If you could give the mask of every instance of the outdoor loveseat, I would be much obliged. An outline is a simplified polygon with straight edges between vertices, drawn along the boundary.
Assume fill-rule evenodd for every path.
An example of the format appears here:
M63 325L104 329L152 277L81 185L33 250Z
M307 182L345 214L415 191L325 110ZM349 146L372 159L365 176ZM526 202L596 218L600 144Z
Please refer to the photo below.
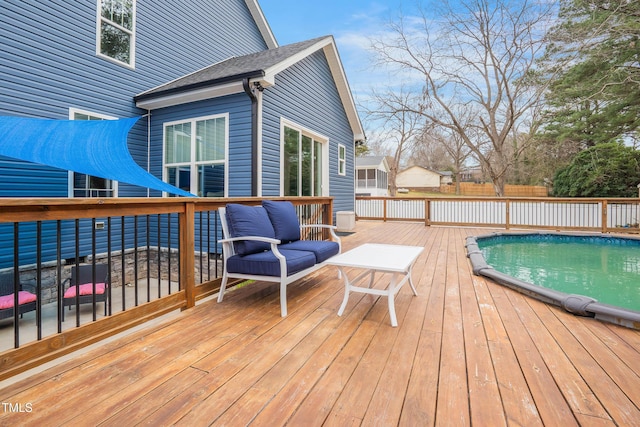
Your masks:
M237 204L230 204L219 210L224 237L220 242L223 246L224 262L224 271L218 298L218 302L222 302L228 279L233 278L274 282L280 282L281 317L287 316L287 302L286 291L287 285L324 266L325 261L341 252L341 243L334 226L322 224L300 225L295 206L291 202L264 200L262 206L249 206ZM329 229L332 241L300 239L304 229Z

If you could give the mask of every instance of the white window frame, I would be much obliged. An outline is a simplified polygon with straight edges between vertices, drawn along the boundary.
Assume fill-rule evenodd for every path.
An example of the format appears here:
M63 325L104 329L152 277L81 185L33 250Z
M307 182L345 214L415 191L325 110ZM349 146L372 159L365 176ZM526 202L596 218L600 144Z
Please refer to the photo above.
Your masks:
M75 114L81 114L106 120L115 120L118 118L111 116L71 107L69 110L69 120L75 120ZM75 198L74 176L75 172L73 171L68 171L68 198ZM111 181L112 191L112 196L109 197L118 198L118 181L112 180L108 180Z
M325 197L330 195L329 181L329 138L317 132L282 117L280 123L280 188L279 192L281 197L284 197L285 175L284 171L285 163L285 127L299 131L303 135L311 138L321 144L322 148L322 161L321 190L322 194L314 196L319 197ZM301 177L299 172L298 182L302 182Z
M346 176L346 156L347 158L346 150L346 146L343 144L338 144L338 175L342 176Z
M131 0L132 4L132 28L130 30L121 26L115 22L103 17L102 14L102 5L103 1L109 1L107 0L97 0L96 40L96 55L102 58L120 65L133 69L135 69L136 25L136 0ZM101 52L101 45L102 35L101 24L103 21L130 35L130 52L129 63L118 60Z
M229 113L223 113L212 115L192 118L163 123L162 150L162 164L163 162L162 173L163 181L168 183L168 178L167 167L188 166L190 171L190 188L189 192L196 195L198 191L197 185L198 181L198 166L205 164L224 164L224 197L228 197L229 173ZM220 161L196 161L196 122L220 118L225 118L224 155L224 160ZM192 128L190 144L190 162L166 163L166 131L167 127L185 123L190 123Z

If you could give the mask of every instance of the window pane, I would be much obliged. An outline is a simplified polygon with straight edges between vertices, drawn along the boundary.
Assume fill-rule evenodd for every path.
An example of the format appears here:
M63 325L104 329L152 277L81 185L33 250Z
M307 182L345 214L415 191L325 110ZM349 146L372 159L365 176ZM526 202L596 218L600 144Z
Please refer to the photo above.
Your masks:
M298 185L299 148L299 141L300 133L293 129L285 127L284 148L284 196L299 196Z
M104 21L101 24L101 45L100 52L105 55L128 64L130 63L130 58L131 36L126 32Z
M312 157L313 143L312 139L303 135L301 141L301 151L302 149L301 157L302 163L301 167L302 187L302 196L312 196L313 182L313 161Z
M106 19L129 30L133 29L133 0L103 0L101 8L101 16Z
M166 127L165 138L165 163L169 164L190 162L191 156L191 123L184 123Z
M225 118L217 118L203 121L198 121L196 127L196 161L207 161L224 160L225 130Z
M199 182L198 195L206 197L224 197L224 186L225 164L217 164L215 165L202 165L198 167L198 178Z
M338 150L338 171L340 175L344 175L346 172L346 149L343 145L339 145Z
M168 183L186 191L191 191L190 167L186 166L181 167L171 167L167 168L167 181Z

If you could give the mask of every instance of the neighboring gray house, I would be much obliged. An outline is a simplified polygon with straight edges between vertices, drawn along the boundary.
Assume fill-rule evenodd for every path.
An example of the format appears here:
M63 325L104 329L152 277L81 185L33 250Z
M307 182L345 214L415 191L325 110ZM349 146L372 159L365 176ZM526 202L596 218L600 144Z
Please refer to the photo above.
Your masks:
M214 0L203 2L171 2L164 0L101 0L74 2L59 0L3 0L0 4L0 115L51 119L96 120L147 116L136 123L128 135L128 149L136 163L154 176L201 197L333 195L335 211L354 211L355 175L355 142L364 139L363 131L332 35L279 47L256 0ZM63 170L2 156L0 151L0 197L159 197L167 194L128 183Z
M356 195L365 196L389 196L388 185L389 162L385 156L366 156L366 157L356 157Z

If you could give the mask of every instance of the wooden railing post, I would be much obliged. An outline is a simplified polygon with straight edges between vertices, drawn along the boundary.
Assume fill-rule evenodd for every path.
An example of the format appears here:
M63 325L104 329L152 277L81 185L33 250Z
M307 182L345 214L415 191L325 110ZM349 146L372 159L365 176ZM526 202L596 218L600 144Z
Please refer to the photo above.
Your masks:
M505 229L510 229L510 199L506 199L505 208Z
M425 209L424 207L425 215L425 226L429 227L431 222L430 219L430 208L431 202L429 199L425 198Z
M601 229L602 233L607 233L608 231L607 222L608 224L608 204L606 199L602 201L602 220Z
M195 306L195 206L194 202L185 202L184 207L184 211L180 215L180 226L179 230L180 248L180 282L181 286L185 291L186 304L185 309L190 308Z
M323 212L322 215L324 224L329 225L333 225L333 199L329 199L329 201L323 204L322 207ZM329 239L329 231L324 228L323 233L323 239Z
M387 220L387 203L388 199L386 198L384 198L383 201L383 221L386 222Z

